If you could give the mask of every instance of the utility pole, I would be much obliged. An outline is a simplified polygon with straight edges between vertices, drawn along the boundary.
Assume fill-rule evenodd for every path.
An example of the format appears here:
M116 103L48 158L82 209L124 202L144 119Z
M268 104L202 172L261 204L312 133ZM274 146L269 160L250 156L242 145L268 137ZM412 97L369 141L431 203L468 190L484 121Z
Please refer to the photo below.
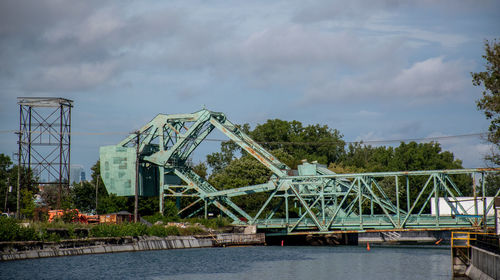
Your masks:
M21 176L21 161L22 153L21 146L22 134L21 129L18 133L19 140L18 161L17 180L17 191L16 212L15 216L18 220L20 217L20 188L21 182L20 184Z
M136 139L136 160L135 189L135 193L134 212L134 222L137 223L138 221L138 198L139 178L139 152L140 136L140 132L136 131L137 138Z
M7 178L7 182L5 196L4 211L5 212L7 212L7 207L8 197L8 193L10 186L10 178Z
M477 197L476 186L475 173L472 173L473 189L474 207L474 215L476 215L474 224L475 224L476 227L478 223L478 217L477 219L478 211Z
M95 200L96 208L96 214L99 214L97 213L98 203L98 193L99 179L99 175L97 175L96 184L96 196Z
M483 228L484 232L487 232L487 214L486 212L487 208L486 203L487 201L485 193L485 180L486 180L484 171L481 174L481 184L482 192L483 210Z

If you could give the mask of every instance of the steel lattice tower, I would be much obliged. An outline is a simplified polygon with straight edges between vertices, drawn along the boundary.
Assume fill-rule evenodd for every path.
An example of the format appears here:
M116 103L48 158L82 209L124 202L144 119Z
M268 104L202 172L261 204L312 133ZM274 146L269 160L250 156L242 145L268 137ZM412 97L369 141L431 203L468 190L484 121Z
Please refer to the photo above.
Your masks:
M32 171L37 185L56 185L59 187L58 191L57 206L60 207L61 192L63 187L69 187L70 179L71 114L71 110L73 101L64 98L42 97L18 97L18 103L20 107L19 140L19 166Z

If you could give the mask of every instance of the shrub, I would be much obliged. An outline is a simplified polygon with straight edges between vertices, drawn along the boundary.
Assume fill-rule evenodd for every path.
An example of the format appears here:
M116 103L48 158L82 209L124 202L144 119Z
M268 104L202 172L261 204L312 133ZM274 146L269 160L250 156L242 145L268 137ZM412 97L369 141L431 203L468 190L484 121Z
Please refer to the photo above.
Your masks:
M114 237L121 236L121 232L119 226L120 225L108 224L100 224L91 228L89 235L92 237Z
M16 220L12 218L2 216L1 218L0 216L0 241L11 241L15 240L18 235L18 233L20 229L20 227Z
M164 237L169 235L168 232L168 230L162 225L154 225L149 228L148 229L148 235L153 236Z
M179 229L180 235L184 235L182 236L188 235L192 235L201 234L205 232L205 231L198 227L192 226L191 227L183 228Z
M141 223L125 223L121 225L121 236L132 236L136 237L137 236L142 236L147 234L147 229L148 229L146 225Z
M40 235L36 232L34 228L30 227L20 227L16 239L18 241L33 241L38 240L40 239Z
M195 218L189 219L189 222L193 224L198 223L203 225L208 228L216 229L230 225L231 222L226 218L218 217L217 218L211 219L207 219Z
M95 226L91 228L90 233L90 237L112 237L131 236L135 236L133 237L145 235L147 234L147 226L141 223L125 223L123 224L100 224Z
M179 228L175 226L168 226L166 227L165 228L166 236L179 236L180 234Z
M144 219L149 222L153 224L159 221L164 222L162 223L166 223L168 222L168 218L164 216L159 213L156 213L156 214L149 216L143 216Z
M0 217L0 241L29 241L40 240L40 235L36 229L32 227L24 227L19 225L18 221L12 218L4 217Z

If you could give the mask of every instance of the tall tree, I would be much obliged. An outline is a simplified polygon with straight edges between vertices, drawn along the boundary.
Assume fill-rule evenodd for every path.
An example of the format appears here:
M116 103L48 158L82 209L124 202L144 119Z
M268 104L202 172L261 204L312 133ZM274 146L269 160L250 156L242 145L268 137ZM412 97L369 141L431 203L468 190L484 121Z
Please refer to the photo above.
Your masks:
M477 102L478 109L483 111L487 119L491 120L489 131L488 140L495 145L496 149L492 154L486 157L487 160L496 165L500 165L500 156L499 152L500 144L500 43L495 40L491 42L487 40L485 42L485 55L482 56L486 61L486 71L475 73L471 73L473 79L472 81L475 86L480 86L484 87L481 98Z
M343 156L345 143L342 139L342 135L338 130L329 128L328 126L319 124L304 126L300 121L286 121L277 119L273 119L266 122L267 123L257 125L254 130L250 132L250 136L257 142L261 142L264 147L269 150L275 150L279 149L292 156L295 160L290 167L295 168L302 158L312 161L316 160L320 163L327 164L337 161Z
M486 71L475 73L471 73L474 85L483 87L482 96L477 102L478 109L483 111L487 119L491 120L489 128L488 140L494 145L491 154L485 156L485 159L490 163L494 165L500 165L500 79L500 43L495 40L490 43L487 39L485 42L485 55L482 56L486 61ZM488 175L486 179L486 189L487 195L492 196L498 193L500 182L500 176L494 175Z
M439 143L434 142L428 143L418 143L414 142L402 143L397 147L373 147L368 145L356 144L350 144L348 150L340 163L330 164L329 168L335 172L340 173L367 172L394 171L430 170L447 169L458 169L463 168L460 160L454 158L454 155L448 151L443 151ZM465 175L453 175L452 178L464 196L471 194L472 188L472 181L470 177ZM425 183L426 177L410 177L410 194L414 199L418 194ZM393 178L388 178L378 181L386 194L395 202L395 187ZM400 190L401 197L406 197L406 189ZM401 199L401 207L406 209L406 201ZM431 189L429 189L424 193L424 197L430 193Z
M10 172L12 163L9 157L3 154L0 154L0 194L1 210L8 212L8 210L15 210L15 194L11 191L9 194L9 186L15 186L15 181L10 181ZM8 205L4 205L6 200ZM6 199L5 196L7 196L7 201ZM11 207L14 206L14 208Z
M212 169L212 172L219 172L225 168L235 157L236 149L237 151L236 144L233 142L229 141L225 141L221 143L221 152L217 152L207 155L207 162L208 166Z

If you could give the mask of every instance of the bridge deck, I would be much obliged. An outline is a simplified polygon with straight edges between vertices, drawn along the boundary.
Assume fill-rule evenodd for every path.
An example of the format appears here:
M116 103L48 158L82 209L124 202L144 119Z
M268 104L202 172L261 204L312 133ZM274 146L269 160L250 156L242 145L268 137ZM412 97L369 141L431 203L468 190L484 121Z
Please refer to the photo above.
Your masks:
M337 219L327 231L318 231L318 228L313 220L309 218L303 219L295 228L293 232L289 232L289 228L296 224L299 218L290 218L287 223L286 219L261 219L256 221L257 228L261 231L272 233L288 234L292 235L295 234L314 233L318 234L348 232L385 231L400 231L423 230L450 230L480 228L478 223L475 227L471 225L471 218L444 216L440 216L438 224L436 216L430 215L411 216L408 220L404 228L395 227L385 215L362 216L362 223L359 217L346 217ZM487 221L489 225L494 224L494 217L488 217ZM392 218L397 221L397 217Z

